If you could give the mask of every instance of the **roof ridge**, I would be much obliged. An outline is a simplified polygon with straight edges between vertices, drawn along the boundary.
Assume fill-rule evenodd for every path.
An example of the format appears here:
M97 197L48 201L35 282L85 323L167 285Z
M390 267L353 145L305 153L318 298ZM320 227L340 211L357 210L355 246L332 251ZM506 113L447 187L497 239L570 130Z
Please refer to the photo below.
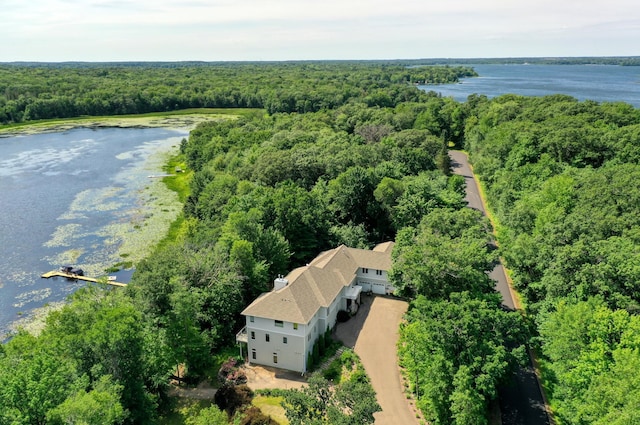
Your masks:
M378 251L356 248L351 248L343 244L333 249L322 252L307 265L298 267L291 271L286 277L288 284L281 289L266 294L257 298L244 310L243 314L265 315L259 317L278 318L287 318L291 321L303 322L310 319L320 307L326 307L332 303L343 288L349 285L357 275L359 267L375 268L387 271L391 265L389 249L393 244L386 243L385 250Z

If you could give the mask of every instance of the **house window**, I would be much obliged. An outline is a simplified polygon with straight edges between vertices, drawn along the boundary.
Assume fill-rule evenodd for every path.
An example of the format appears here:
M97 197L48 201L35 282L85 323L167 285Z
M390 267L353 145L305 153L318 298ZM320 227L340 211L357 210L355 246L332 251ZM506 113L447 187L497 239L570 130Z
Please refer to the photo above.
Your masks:
M253 331L251 331L251 339L255 339L255 332Z
M275 326L278 327L283 327L283 321L279 320L275 320Z
M250 322L254 322L255 320L254 321L254 316L249 316L249 318Z
M254 349L252 349L252 359L255 360L256 360L256 350Z
M273 353L273 363L276 364L278 363L278 358L277 353Z
M383 271L381 270L376 270L376 275L377 275L381 276L383 273Z
M362 268L362 273L367 274L368 272L368 268Z
M298 325L297 323L293 323L293 329L296 330L298 329Z
M287 337L283 337L283 343L286 344L288 343L288 339Z
M269 342L270 340L270 336L267 332L267 334L265 334L265 338L266 342Z

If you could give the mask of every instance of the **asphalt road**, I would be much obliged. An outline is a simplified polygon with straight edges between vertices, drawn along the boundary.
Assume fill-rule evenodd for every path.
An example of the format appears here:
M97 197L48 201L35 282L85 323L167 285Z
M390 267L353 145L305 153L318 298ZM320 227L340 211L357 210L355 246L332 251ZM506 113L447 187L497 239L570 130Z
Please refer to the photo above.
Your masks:
M541 393L536 374L530 357L528 366L519 369L512 379L510 384L499 390L499 399L503 425L546 425L550 424L549 418L546 412L544 399ZM452 171L464 177L466 184L466 195L465 199L470 207L486 213L477 184L465 153L458 151L448 151L452 161ZM516 309L516 304L507 280L503 265L499 262L489 275L496 283L496 289L502 296L504 306L510 309Z

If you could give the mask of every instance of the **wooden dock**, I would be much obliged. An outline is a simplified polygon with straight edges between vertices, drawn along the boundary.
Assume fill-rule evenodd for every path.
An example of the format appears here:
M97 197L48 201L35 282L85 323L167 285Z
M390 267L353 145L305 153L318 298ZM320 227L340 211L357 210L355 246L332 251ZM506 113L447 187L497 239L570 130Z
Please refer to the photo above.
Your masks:
M68 273L58 270L54 270L49 272L48 272L41 275L42 278L63 277L68 279L72 279L79 280L96 283L105 283L109 285L120 287L126 287L127 284L114 281L110 280L104 281L100 279L84 276Z

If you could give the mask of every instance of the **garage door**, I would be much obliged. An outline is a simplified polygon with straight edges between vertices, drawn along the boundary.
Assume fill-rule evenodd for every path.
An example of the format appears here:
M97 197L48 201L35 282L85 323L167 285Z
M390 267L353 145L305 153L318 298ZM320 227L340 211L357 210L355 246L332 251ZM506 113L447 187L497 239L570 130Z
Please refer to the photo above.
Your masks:
M360 281L359 280L358 285L362 286L362 291L365 292L371 291L371 283L369 282L364 281Z
M372 288L372 292L376 294L386 294L386 291L385 284L377 283L373 283Z

